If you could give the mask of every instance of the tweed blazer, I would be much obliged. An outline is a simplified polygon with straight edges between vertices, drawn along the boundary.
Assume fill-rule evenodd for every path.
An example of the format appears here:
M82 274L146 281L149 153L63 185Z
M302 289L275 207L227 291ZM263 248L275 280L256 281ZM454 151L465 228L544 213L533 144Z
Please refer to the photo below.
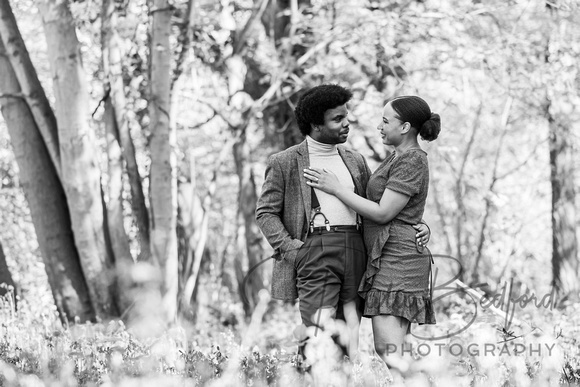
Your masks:
M310 165L307 141L301 143L269 157L265 173L265 179L260 197L257 202L256 217L257 223L266 238L274 250L274 265L272 275L272 298L286 300L293 300L297 298L296 273L294 262L298 251L306 238L311 208L311 187L306 184L306 179L303 175L303 170ZM359 195L364 196L366 192L366 185L371 173L369 168L363 156L340 145L338 151L353 179L355 190Z

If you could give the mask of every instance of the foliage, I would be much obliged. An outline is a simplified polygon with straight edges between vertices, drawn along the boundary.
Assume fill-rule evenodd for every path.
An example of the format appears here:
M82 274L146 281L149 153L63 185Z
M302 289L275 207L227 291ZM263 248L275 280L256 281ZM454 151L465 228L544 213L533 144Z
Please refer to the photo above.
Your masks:
M332 352L338 350L328 333L321 333L312 342L309 357L312 363L310 372L305 373L293 354L296 345L289 339L298 310L272 302L263 322L244 327L238 336L232 330L209 330L206 335L193 334L178 326L156 336L139 336L119 321L61 327L55 314L39 316L27 313L28 304L15 310L3 301L0 349L0 379L3 386L69 385L183 385L289 385L294 382L309 385L345 385L349 380L357 385L396 385L401 376L397 371L392 370L395 381L387 382L392 377L373 354L369 320L363 321L361 362L333 359ZM526 323L503 331L493 312L482 310L475 322L460 334L434 342L409 336L408 341L413 347L413 360L410 370L402 374L408 386L438 385L475 386L491 385L514 386L541 386L580 383L579 309L577 305L563 311L524 310ZM443 305L437 316L439 323L430 330L432 334L452 330L470 322L464 311L472 309L468 298L458 296ZM554 345L551 353L525 350L517 354L517 346ZM494 354L484 354L484 345L494 346ZM425 334L425 329L414 327L414 335ZM550 321L561 321L555 327Z

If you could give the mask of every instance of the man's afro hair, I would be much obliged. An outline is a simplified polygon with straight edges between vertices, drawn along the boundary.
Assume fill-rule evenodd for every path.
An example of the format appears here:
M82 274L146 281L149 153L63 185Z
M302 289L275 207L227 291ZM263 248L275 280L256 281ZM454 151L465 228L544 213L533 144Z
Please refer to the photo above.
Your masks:
M310 134L311 130L311 124L320 125L324 124L324 114L327 110L332 109L345 104L352 98L352 92L344 87L334 84L325 84L314 87L303 94L298 102L294 111L300 132L304 135Z

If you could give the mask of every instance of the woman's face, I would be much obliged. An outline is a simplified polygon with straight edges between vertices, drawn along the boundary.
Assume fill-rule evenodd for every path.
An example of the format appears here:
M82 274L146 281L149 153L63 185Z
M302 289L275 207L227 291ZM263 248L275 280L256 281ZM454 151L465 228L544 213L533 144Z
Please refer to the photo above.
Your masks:
M392 107L390 102L384 106L382 120L377 128L380 132L384 144L396 146L400 144L402 140L401 130L404 124L404 122L397 118L397 114Z

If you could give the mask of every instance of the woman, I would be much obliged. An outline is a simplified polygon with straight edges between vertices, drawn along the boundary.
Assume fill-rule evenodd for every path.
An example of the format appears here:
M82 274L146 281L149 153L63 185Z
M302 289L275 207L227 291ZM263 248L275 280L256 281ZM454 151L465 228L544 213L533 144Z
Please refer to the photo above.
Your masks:
M415 240L416 230L411 226L422 220L428 189L429 175L427 155L419 146L417 136L428 141L435 140L440 132L440 117L433 113L425 100L415 96L396 97L384 106L382 123L378 127L384 144L394 146L395 150L377 169L370 178L367 186L366 199L342 187L334 175L328 171L314 168L304 170L309 185L334 195L364 218L364 237L368 255L367 268L358 292L365 300L363 316L372 318L375 350L388 365L395 366L402 363L398 359L403 353L402 346L411 322L422 324L435 324L435 319L429 290L430 256Z

